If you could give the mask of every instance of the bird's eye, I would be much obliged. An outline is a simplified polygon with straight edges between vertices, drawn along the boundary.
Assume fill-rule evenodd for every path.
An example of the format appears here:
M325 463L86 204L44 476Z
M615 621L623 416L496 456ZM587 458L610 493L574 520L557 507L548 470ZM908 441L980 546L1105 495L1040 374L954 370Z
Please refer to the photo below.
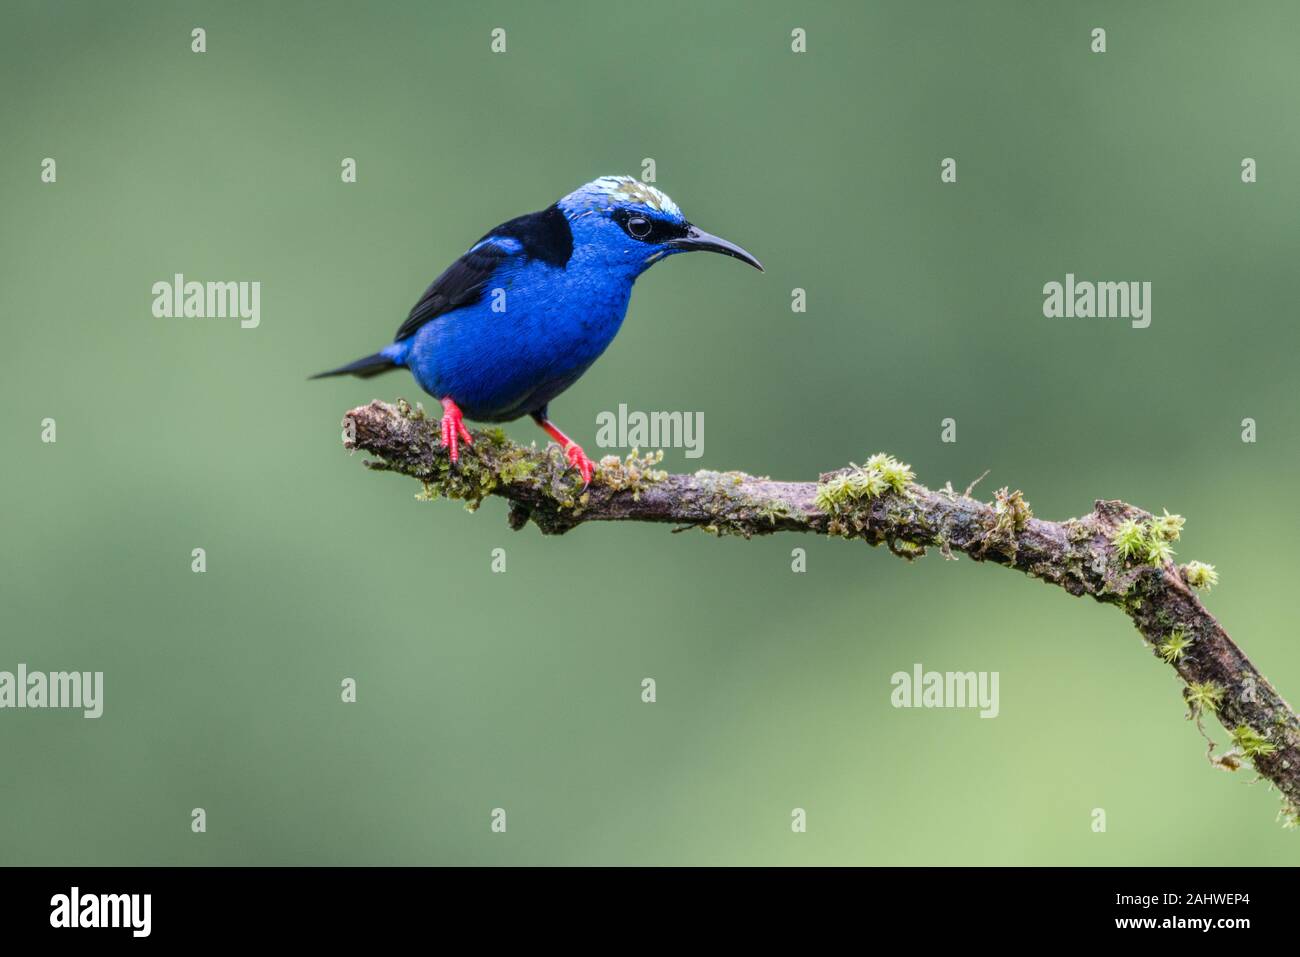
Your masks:
M630 235L638 239L644 239L649 235L652 229L652 225L650 221L643 217L633 217L627 221L627 230Z

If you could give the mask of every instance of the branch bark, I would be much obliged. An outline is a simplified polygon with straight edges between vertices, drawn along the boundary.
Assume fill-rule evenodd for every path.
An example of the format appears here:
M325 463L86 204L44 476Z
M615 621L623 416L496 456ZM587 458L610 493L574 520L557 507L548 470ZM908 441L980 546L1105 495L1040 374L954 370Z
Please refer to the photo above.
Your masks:
M1019 492L999 490L990 504L949 486L934 491L906 478L882 489L857 465L820 476L817 482L780 482L736 472L662 473L655 457L605 458L587 490L555 446L542 449L514 444L499 430L475 431L475 443L453 468L440 444L437 422L401 401L396 406L377 401L350 411L344 419L344 446L377 455L366 466L410 476L424 482L424 497L457 497L473 509L490 494L510 502L509 524L519 530L531 519L545 534L562 534L584 523L606 521L654 522L743 536L801 532L861 539L911 561L933 548L949 559L961 553L975 560L1001 565L1125 611L1156 656L1172 665L1184 682L1189 715L1205 735L1201 716L1211 709L1230 732L1234 746L1217 756L1213 740L1206 750L1215 766L1233 770L1248 761L1282 793L1282 822L1294 828L1300 803L1300 720L1201 602L1182 569L1168 560L1153 564L1121 555L1113 541L1124 522L1151 523L1153 515L1121 501L1097 501L1089 514L1056 523L1034 518Z

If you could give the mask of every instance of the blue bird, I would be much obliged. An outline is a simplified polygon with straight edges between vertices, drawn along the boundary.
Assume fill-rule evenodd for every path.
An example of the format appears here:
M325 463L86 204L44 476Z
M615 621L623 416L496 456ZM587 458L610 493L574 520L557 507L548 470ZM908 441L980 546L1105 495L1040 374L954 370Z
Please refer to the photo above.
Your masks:
M741 247L692 226L668 195L630 176L604 176L581 187L543 210L517 217L489 231L430 285L397 331L394 343L374 354L311 378L345 375L367 378L402 366L409 369L422 389L442 403L441 437L453 463L457 461L460 443L473 444L462 419L502 423L528 414L561 446L571 467L578 468L585 485L591 481L595 463L548 418L548 404L581 377L613 340L624 319L635 279L655 262L682 251L711 251L734 257L762 271L762 265Z

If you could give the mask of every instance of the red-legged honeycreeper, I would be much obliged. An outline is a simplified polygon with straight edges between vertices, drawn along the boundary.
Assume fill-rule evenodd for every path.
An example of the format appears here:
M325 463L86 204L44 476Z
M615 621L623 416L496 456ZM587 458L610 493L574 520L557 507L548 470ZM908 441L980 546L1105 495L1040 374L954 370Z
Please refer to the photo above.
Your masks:
M410 369L419 385L443 405L442 440L456 463L459 443L472 443L462 419L503 423L529 414L563 449L569 464L579 470L585 485L591 480L595 463L548 418L548 403L575 382L605 350L621 327L635 279L654 263L674 253L704 250L734 257L762 271L762 265L741 247L699 229L687 221L676 204L658 189L629 176L605 176L586 184L544 210L517 217L491 230L431 283L398 330L393 344L374 354L312 378L345 375L367 378L402 366Z

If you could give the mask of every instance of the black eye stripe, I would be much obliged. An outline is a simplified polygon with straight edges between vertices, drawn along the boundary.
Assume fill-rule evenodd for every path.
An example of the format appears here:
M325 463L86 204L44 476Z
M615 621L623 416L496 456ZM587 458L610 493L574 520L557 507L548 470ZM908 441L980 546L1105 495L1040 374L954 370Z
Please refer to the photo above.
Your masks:
M629 237L637 241L649 244L661 244L670 240L686 236L690 226L685 224L667 221L639 212L622 209L615 211L612 217Z

